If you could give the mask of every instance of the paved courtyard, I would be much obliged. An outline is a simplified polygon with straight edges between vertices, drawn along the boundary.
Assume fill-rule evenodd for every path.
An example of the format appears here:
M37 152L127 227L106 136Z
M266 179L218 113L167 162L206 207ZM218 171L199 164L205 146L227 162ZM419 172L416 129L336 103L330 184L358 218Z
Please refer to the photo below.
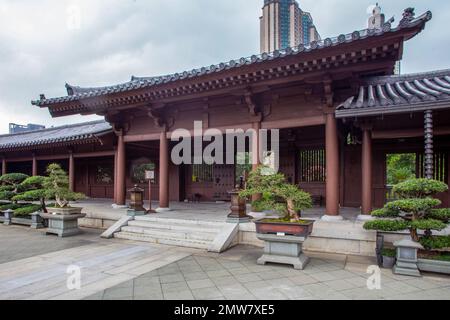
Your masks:
M368 278L367 267L374 262L368 259L345 256L313 255L310 263L304 271L298 271L286 266L275 265L257 266L256 261L262 249L249 246L238 246L220 255L198 250L138 242L100 239L98 230L87 230L80 236L64 239L44 235L40 232L21 227L7 227L0 224L0 238L2 242L0 249L0 299L77 299L106 300L179 299L183 300L198 299L395 299L450 299L450 277L428 274L421 278L413 278L395 275L389 270L382 270L381 290L368 290L366 284ZM73 265L81 267L81 290L71 290L67 289L67 267Z
M382 270L381 283L381 290L367 290L367 280L370 275L366 273L368 265L357 259L348 259L332 260L321 258L313 258L305 270L298 271L286 266L275 265L257 266L256 261L260 254L260 250L249 246L239 246L219 256L194 254L164 267L100 292L87 298L95 300L100 299L106 300L115 299L133 300L165 299L188 300L221 299L234 300L259 299L280 300L327 299L338 300L361 299L411 299L450 300L450 277L430 275L420 278L414 278L395 275L389 270Z

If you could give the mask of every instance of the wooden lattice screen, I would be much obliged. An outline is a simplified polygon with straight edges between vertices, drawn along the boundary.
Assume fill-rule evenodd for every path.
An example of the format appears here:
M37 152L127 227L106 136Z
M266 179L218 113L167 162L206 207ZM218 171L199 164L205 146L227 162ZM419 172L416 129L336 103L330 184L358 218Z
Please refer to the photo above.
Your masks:
M213 165L202 164L200 165L192 165L192 182L212 182L213 180Z
M317 148L313 149L304 150L300 151L299 168L299 181L304 183L311 182L325 182L326 176L326 165L325 148Z

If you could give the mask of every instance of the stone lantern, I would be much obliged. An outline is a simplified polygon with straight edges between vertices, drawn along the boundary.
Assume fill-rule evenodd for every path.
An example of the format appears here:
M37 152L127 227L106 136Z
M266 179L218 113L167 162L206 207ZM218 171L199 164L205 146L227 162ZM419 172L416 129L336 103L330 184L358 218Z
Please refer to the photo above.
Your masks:
M250 222L251 217L246 214L246 199L239 196L239 192L243 189L243 177L241 177L240 184L236 185L235 189L228 192L231 197L231 208L230 206L231 212L227 218L227 222L234 223L243 223Z
M138 185L136 185L131 189L129 190L130 194L130 205L128 210L127 211L128 216L136 216L145 215L147 210L143 207L144 203L144 191L143 189L138 187Z
M421 275L417 265L418 259L418 250L423 248L421 244L413 241L411 238L406 238L401 240L393 243L397 250L397 261L394 267L394 273L397 274L403 275L420 277Z

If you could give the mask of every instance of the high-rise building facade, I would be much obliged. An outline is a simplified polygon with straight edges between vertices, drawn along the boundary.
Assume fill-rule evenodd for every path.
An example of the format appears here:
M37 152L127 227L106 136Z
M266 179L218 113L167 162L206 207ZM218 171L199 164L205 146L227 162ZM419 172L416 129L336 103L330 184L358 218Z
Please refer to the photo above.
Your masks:
M320 38L310 13L301 10L296 0L264 0L263 14L260 18L261 52L270 52L281 49L297 46L300 44L307 44Z

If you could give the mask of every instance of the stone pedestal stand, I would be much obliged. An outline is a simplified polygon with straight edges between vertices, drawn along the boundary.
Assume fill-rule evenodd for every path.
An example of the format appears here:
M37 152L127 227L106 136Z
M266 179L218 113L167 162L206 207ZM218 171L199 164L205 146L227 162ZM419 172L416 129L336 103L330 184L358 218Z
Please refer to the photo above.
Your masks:
M420 243L414 242L410 237L401 240L394 243L394 245L397 249L397 261L393 269L395 274L411 276L420 277L421 275L417 265L418 261L417 253L419 249L424 249Z
M40 216L44 219L48 219L48 227L45 234L55 234L61 237L66 237L74 235L81 233L81 231L78 227L78 219L83 218L87 215L82 213L78 214L73 214L65 215L57 214L41 213Z
M239 194L240 190L237 185L237 187L233 190L228 192L230 194L231 198L231 204L230 209L231 211L227 217L227 222L230 223L245 223L250 222L251 218L251 217L246 214L246 202L245 198L243 198L239 197Z
M40 212L36 212L31 214L32 223L31 224L31 228L36 229L40 229L45 227L44 224L44 222L41 216L40 217Z
M298 270L303 270L309 261L309 258L303 254L302 247L303 243L306 239L305 237L289 236L280 236L272 234L257 234L257 238L266 242L265 243L264 254L257 260L257 264L262 265L268 263L276 263L292 265Z
M11 225L12 223L12 218L14 214L14 211L10 209L3 211L4 215L4 225Z

